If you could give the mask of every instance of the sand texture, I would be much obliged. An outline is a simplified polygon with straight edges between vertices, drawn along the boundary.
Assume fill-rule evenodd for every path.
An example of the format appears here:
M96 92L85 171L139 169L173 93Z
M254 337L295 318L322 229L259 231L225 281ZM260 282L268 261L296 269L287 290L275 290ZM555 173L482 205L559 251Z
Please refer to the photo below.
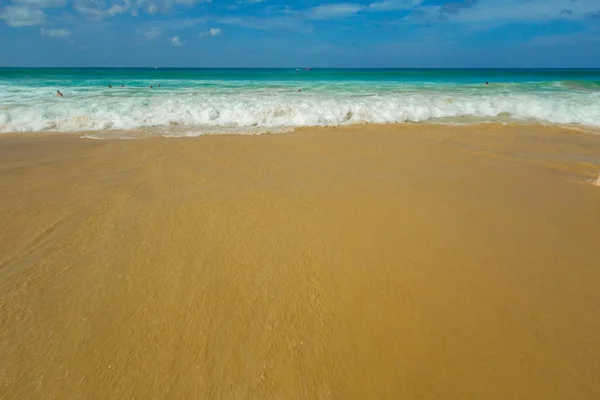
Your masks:
M551 127L482 125L467 127L370 125L341 128L307 129L287 134L252 136L208 136L188 139L84 140L74 136L0 136L0 399L600 399L600 188L592 184L600 169L600 136Z

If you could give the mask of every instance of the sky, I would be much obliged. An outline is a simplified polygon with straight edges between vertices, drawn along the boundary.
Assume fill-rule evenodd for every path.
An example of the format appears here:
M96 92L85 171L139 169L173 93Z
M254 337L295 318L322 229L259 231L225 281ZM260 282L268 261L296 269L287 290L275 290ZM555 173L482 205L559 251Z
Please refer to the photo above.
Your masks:
M0 66L52 67L57 66L86 67L287 67L438 67L442 68L481 67L557 67L600 68L600 0L354 0L343 1L321 0L285 1L279 0L0 0Z

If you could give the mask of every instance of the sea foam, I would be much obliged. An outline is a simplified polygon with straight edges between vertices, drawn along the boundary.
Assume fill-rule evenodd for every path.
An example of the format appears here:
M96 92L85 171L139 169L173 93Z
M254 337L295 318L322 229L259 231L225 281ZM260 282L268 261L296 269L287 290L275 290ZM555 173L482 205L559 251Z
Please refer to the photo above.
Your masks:
M437 90L426 89L416 86L399 86L397 90L391 89L364 88L353 90L314 83L300 93L292 87L257 89L193 89L124 89L100 90L85 87L64 91L65 98L55 98L48 88L26 89L0 87L4 92L0 109L0 132L130 130L151 128L167 134L182 131L187 135L230 130L255 132L262 129L339 125L362 123L392 123L415 122L466 123L486 121L515 122L535 122L553 124L574 124L591 127L600 127L600 92L567 90L544 92L511 90L510 85L488 90L484 88L455 90L450 87Z

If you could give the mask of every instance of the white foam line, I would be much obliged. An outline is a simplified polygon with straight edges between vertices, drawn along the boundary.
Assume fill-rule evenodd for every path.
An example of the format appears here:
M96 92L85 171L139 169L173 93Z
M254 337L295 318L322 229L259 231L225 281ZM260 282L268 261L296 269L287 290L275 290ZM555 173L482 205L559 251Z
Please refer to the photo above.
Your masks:
M535 122L596 128L600 127L600 98L597 93L579 92L562 92L554 94L525 93L497 94L465 93L383 92L357 97L350 94L329 92L271 92L264 95L243 92L214 94L203 93L181 96L165 91L164 94L143 96L98 96L82 98L66 98L31 100L0 108L0 132L19 132L52 131L66 132L150 129L162 127L171 135L173 131L193 132L197 129L203 133L231 131L250 132L260 129L284 129L292 127L349 125L359 123L392 123L436 121L449 123L504 122L531 121Z

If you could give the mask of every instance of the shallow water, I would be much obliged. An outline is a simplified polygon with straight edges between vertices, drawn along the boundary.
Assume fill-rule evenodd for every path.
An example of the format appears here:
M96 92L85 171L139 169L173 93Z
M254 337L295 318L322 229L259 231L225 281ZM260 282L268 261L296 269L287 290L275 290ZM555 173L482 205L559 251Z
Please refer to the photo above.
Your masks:
M588 128L600 128L600 70L537 70L453 69L449 70L361 69L117 69L6 69L0 69L0 132L116 130L146 129L152 134L172 136L189 136L218 132L253 133L280 128L375 123L428 122L469 124L483 122L536 122L548 124L577 125ZM54 97L56 90L61 90L65 96L61 98Z

